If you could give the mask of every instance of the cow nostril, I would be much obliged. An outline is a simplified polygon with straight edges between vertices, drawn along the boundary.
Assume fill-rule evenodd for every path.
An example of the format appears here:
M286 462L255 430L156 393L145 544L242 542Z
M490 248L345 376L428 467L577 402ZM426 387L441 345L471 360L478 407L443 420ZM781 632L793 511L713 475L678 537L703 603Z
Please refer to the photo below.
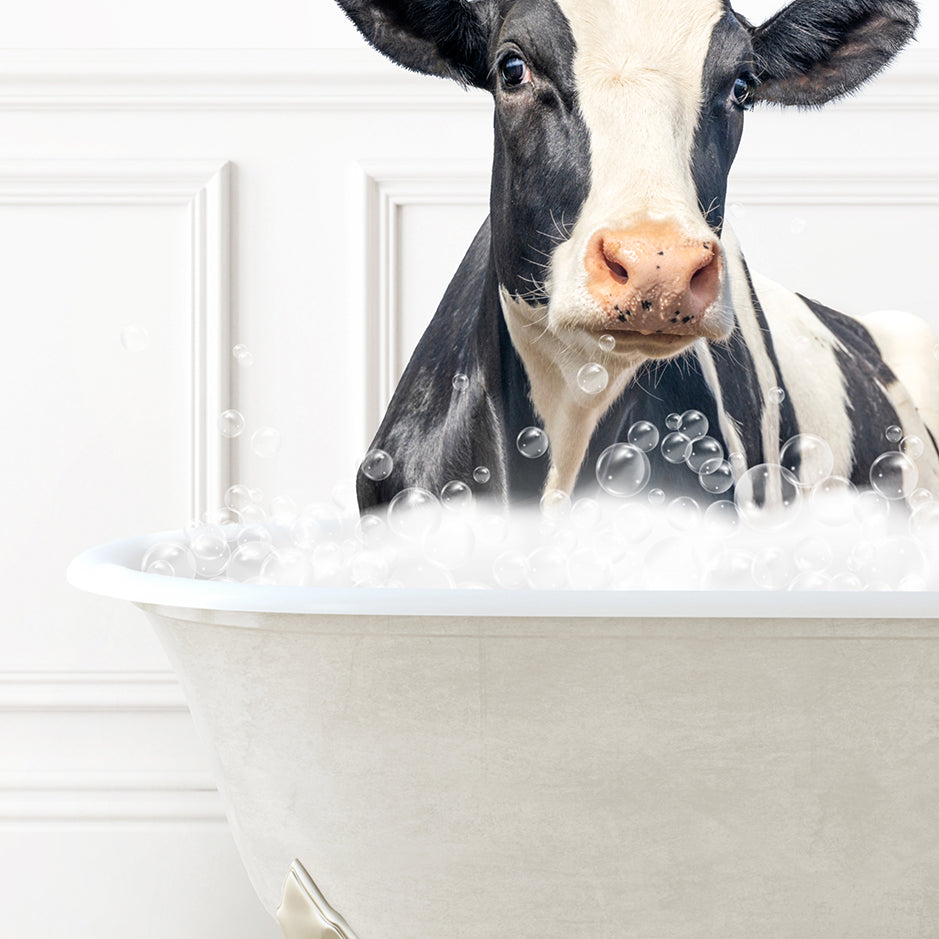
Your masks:
M718 298L720 284L720 265L719 256L715 253L710 260L695 272L690 281L690 293L704 306L708 306Z
M613 278L620 284L624 284L628 281L629 277L627 270L617 261L604 254L604 259L609 270Z

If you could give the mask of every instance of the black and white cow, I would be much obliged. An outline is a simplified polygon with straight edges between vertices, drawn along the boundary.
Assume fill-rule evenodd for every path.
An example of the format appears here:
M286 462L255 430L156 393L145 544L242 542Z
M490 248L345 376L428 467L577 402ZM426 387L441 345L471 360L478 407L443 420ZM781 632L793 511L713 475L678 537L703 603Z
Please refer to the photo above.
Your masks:
M727 179L743 130L744 112L760 101L813 108L852 91L883 68L913 35L919 17L913 0L797 0L756 28L722 0L339 0L371 44L403 66L487 89L495 101L495 141L490 214L464 258L398 386L372 446L392 454L395 469L381 482L358 474L360 508L386 503L401 489L415 485L436 493L452 479L512 503L593 482L597 456L643 418L663 429L668 413L700 409L727 452L742 453L747 465L777 462L782 442L799 433L813 433L830 442L835 458L833 473L867 485L871 462L887 448L883 430L893 424L925 441L918 483L939 492L939 378L932 353L937 341L925 323L903 313L852 319L750 272L724 217ZM552 444L547 459L528 460L515 448L516 434L530 424L543 426ZM697 482L685 467L656 460L650 485L674 492ZM603 365L611 379L601 394L586 394L577 383L578 371L592 361ZM472 480L477 466L490 468L488 483ZM597 347L602 335L616 337L610 352ZM468 375L468 387L453 387L456 374Z

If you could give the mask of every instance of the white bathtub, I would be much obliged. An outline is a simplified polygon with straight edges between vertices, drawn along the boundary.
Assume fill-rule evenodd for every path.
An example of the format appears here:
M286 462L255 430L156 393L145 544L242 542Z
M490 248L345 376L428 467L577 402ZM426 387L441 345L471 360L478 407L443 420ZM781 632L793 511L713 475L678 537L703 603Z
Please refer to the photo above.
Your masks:
M136 602L153 622L179 674L198 728L211 747L234 836L261 902L274 914L290 864L297 858L319 887L323 923L287 935L368 939L600 939L708 937L905 937L939 935L939 596L934 593L617 593L365 590L336 591L196 582L143 574L135 566L154 537L119 542L85 553L68 570L76 587Z

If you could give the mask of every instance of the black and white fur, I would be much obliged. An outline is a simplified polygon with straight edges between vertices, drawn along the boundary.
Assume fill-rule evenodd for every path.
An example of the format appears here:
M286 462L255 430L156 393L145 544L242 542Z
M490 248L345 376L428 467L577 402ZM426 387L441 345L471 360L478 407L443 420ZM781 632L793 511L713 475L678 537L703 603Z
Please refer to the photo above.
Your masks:
M751 466L777 460L782 441L811 431L829 441L836 459L833 473L866 485L871 463L885 448L884 429L893 423L924 440L927 452L918 461L920 484L939 492L939 387L932 352L936 340L923 322L902 313L860 321L795 294L751 272L724 220L727 177L742 134L744 111L758 101L811 108L853 91L883 68L912 37L919 17L913 0L797 0L756 28L721 0L339 0L372 45L406 67L488 89L495 101L495 140L490 213L457 271L398 386L372 445L393 455L394 471L382 482L358 475L360 508L385 504L401 489L415 485L437 493L451 479L512 503L537 498L548 487L571 491L591 484L598 455L643 418L663 428L667 414L693 408L705 412L713 434ZM659 356L640 346L605 355L580 325L595 305L584 285L583 249L596 229L645 219L668 219L694 238L721 240L721 299L710 308L698 335L675 353ZM548 459L526 460L514 445L520 429L543 425L552 443ZM588 397L575 384L579 367L593 360L605 365L612 379L605 393ZM655 460L651 485L673 492L689 488L688 469ZM472 480L477 465L491 470L487 484ZM452 387L456 373L469 376L465 391Z

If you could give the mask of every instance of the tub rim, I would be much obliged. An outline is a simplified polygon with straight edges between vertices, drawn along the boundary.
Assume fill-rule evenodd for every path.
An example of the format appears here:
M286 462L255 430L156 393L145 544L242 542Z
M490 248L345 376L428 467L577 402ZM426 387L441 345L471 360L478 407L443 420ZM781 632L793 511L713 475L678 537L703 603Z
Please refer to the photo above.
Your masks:
M708 591L700 590L640 591L510 590L292 587L213 582L145 573L134 567L148 546L182 534L177 530L122 538L84 551L69 564L65 577L72 586L90 593L159 607L257 613L457 617L674 618L703 619L773 618L852 619L939 619L939 591L900 592L884 591Z

